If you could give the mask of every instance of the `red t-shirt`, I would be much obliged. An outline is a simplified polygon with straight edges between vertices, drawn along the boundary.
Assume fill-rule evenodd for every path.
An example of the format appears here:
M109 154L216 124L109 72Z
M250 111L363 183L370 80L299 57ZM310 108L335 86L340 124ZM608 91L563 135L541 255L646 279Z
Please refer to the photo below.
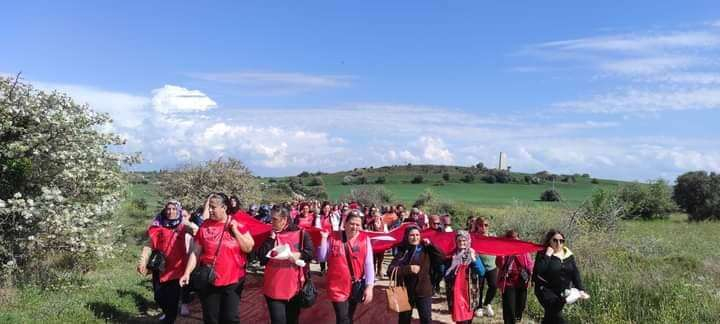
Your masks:
M165 256L165 268L164 272L160 274L160 282L163 283L172 280L179 279L183 274L186 266L187 258L187 252L185 242L185 236L184 225L180 224L174 229L153 225L148 228L148 235L150 239L150 246L152 250L160 250Z
M241 278L245 276L245 272L246 254L241 250L228 225L227 229L222 237L222 245L219 251L215 265L215 270L216 278L214 284L216 286L224 286L236 283ZM202 246L202 254L198 263L211 265L213 261L221 234L226 223L209 219L202 223L195 237L195 243ZM240 226L239 230L243 234L248 231L244 226Z

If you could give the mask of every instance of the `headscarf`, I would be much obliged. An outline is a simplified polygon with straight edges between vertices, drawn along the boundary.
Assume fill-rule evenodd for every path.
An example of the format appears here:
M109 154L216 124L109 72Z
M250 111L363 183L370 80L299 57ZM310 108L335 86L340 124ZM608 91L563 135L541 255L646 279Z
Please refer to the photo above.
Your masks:
M467 241L467 247L463 249L460 249L456 247L455 252L452 257L452 262L446 273L452 273L458 266L463 265L467 265L475 261L476 257L475 251L471 247L471 237L468 231L464 230L458 230L456 233L456 243L458 238L465 238Z
M170 200L165 203L165 207L157 214L151 225L152 226L160 226L168 228L174 228L178 226L182 222L183 212L182 207L180 202L176 200ZM169 204L175 205L177 211L178 217L175 219L168 219L165 214L165 210Z

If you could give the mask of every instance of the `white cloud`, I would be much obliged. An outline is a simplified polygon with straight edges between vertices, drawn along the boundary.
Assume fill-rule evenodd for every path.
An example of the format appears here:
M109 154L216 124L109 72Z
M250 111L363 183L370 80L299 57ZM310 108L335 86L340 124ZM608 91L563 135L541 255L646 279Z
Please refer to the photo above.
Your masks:
M158 112L163 114L174 113L206 111L217 106L216 102L200 91L198 90L191 90L181 87L173 85L166 85L161 88L156 89L152 91L153 95L152 102L153 109Z
M88 86L68 84L36 82L31 83L39 89L50 91L55 90L67 94L79 103L86 103L95 111L107 113L109 114L117 126L133 128L141 125L144 119L148 116L147 109L150 102L149 98L122 92L106 90Z
M424 159L433 163L442 164L454 164L454 159L453 154L446 148L445 144L441 138L426 137L424 136L419 139L419 145L422 151L422 155Z
M609 72L630 75L649 75L686 68L695 65L700 64L700 60L692 57L682 56L676 57L663 56L659 57L650 57L623 59L607 62L600 65L601 69Z
M288 95L317 89L345 87L350 86L355 77L346 75L320 75L300 73L274 72L245 71L244 72L210 73L197 73L189 75L197 79L235 86L240 89L242 94L255 95Z
M690 48L713 48L720 45L720 34L705 31L688 31L684 32L674 32L655 34L630 34L614 35L598 37L592 37L543 43L536 47L546 49L554 49L566 51L606 51L641 52L665 49Z
M650 112L671 111L693 110L716 109L720 108L720 88L703 88L701 89L693 89L670 91L656 91L630 90L622 92L595 96L587 100L569 101L558 103L554 105L562 111L569 111L593 113L624 113L637 112L646 113Z

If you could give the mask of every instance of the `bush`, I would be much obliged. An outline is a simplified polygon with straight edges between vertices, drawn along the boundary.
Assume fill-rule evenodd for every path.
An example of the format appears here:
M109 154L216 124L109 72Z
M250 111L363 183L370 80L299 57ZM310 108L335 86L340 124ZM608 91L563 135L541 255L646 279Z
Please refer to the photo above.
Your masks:
M450 174L446 172L447 173L443 173L442 178L443 180L447 182L448 181L450 181Z
M720 175L703 171L696 171L694 172L688 172L678 177L673 192L673 199L681 209L689 214L689 219L694 221L703 220L720 220Z
M393 193L389 191L383 186L360 186L349 191L349 194L345 195L340 198L341 201L352 201L360 203L360 204L369 206L374 204L378 206L392 202L393 197Z
M423 176L419 175L416 175L411 181L412 184L419 184L423 183L424 179Z
M74 282L85 272L93 268L99 260L112 256L116 248L123 246L115 242L117 227L110 217L117 207L125 181L121 171L122 163L139 161L139 156L126 156L114 153L112 147L125 144L123 140L114 134L99 131L108 127L110 116L93 112L88 106L75 103L69 96L56 92L50 93L39 91L19 80L0 77L0 242L0 263L5 273L10 275L0 279L0 283L36 283L43 287L55 287Z
M324 182L322 178L319 176L315 176L308 182L307 186L324 186Z
M366 176L360 176L358 177L357 177L355 182L358 184L359 184L363 185L368 183L367 178Z
M624 208L622 216L625 219L642 219L646 220L653 219L664 219L668 218L670 214L677 209L675 204L672 199L670 189L666 182L662 180L652 182L646 186L635 183L623 185L619 188L617 193L620 201Z
M574 222L584 227L586 231L595 232L614 232L619 228L621 217L624 211L624 207L615 191L604 189L596 189L589 199L583 202L579 208L573 213L572 218Z
M377 178L374 182L376 184L384 184L386 182L386 178L383 176L381 176Z
M344 176L342 181L341 184L344 185L350 185L354 183L354 177L350 176L351 175L348 175Z
M482 177L482 180L487 183L493 184L497 182L497 178L494 175L490 174Z
M465 174L461 179L462 182L466 183L470 183L474 182L475 178L476 177L472 174Z
M220 159L200 164L186 164L181 166L174 171L164 173L161 177L161 186L166 198L178 199L184 205L194 209L203 205L208 194L215 192L222 192L228 195L237 195L241 204L245 207L260 200L261 194L259 184L250 171L240 160L231 158L225 159ZM302 185L299 178L291 178L289 184L292 189Z
M593 178L591 181L592 184L599 184L599 180L597 178Z
M428 188L420 194L416 200L413 204L413 207L415 207L419 208L423 206L428 205L435 200L435 195L433 191Z
M540 198L541 201L552 202L562 201L561 200L561 198L560 194L557 190L553 189L548 189L541 193Z

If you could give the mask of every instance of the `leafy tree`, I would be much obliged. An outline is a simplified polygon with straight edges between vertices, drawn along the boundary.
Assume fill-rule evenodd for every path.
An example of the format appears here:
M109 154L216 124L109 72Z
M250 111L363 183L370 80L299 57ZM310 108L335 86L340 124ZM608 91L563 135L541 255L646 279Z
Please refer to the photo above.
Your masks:
M166 198L177 199L186 206L197 207L202 206L210 193L217 192L223 192L229 195L237 195L242 205L246 206L259 200L261 196L259 184L250 171L241 161L233 158L220 159L199 164L186 164L179 167L174 171L165 173L161 178L161 186ZM303 186L291 178L290 187Z
M324 186L324 182L321 176L315 176L308 182L307 186Z
M376 184L383 184L387 181L386 180L385 176L381 176L377 178L374 182Z
M688 213L690 220L720 220L720 175L703 171L695 171L693 172L688 172L678 177L673 192L673 199L681 209Z
M424 182L424 180L423 176L419 175L416 175L411 181L412 184L420 184Z
M109 148L125 144L119 136L101 130L111 122L108 115L94 112L86 105L80 105L62 93L38 91L18 78L13 79L0 77L0 242L0 263L7 274L12 272L14 279L36 282L43 286L61 284L92 268L99 259L110 256L118 245L114 241L117 227L111 223L111 216L118 204L125 181L121 171L122 164L139 161L139 155L129 156L115 153Z
M468 174L470 173L466 174L461 179L461 181L466 183L470 183L474 182L475 178L476 177L472 174Z
M619 200L622 204L624 208L622 217L626 219L644 219L667 218L677 208L672 199L670 188L664 180L652 181L649 185L643 185L636 183L626 184L620 187L617 192Z

